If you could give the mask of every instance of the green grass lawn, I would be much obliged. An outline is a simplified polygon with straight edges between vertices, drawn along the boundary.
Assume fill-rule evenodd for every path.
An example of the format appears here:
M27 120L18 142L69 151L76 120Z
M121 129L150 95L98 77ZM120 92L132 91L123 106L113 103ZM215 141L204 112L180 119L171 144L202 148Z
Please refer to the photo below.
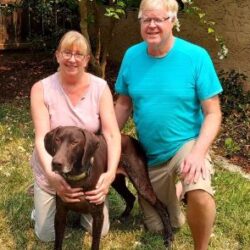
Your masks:
M36 239L33 229L33 224L30 218L30 214L33 204L32 198L26 194L27 187L33 182L32 172L29 163L29 161L33 146L33 140L34 136L29 113L29 108L27 99L23 101L17 100L10 103L0 105L0 150L1 154L0 161L0 250L13 249L53 249L53 243L42 243ZM238 174L228 172L217 166L214 180L215 194L217 205L217 217L209 249L224 250L234 250L239 249L246 250L250 249L250 182L242 177ZM102 240L101 247L106 250L116 249L157 250L164 249L161 237L144 231L142 224L142 216L137 203L130 218L126 222L122 223L116 219L122 211L124 207L123 200L111 189L110 198L110 206L111 226L110 233ZM91 242L91 237L81 229L69 227L66 233L67 237L64 241L64 249L75 250L84 248L88 250ZM180 231L176 233L173 249L182 250L192 249L192 240L186 224Z

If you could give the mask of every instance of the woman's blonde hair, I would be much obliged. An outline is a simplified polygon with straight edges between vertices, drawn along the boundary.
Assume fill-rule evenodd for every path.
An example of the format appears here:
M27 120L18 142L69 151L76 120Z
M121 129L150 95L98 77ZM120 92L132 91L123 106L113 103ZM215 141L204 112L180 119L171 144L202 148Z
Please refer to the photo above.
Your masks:
M162 9L166 10L166 12L172 13L176 18L177 16L178 8L178 4L176 0L142 0L140 6L139 11L138 18L141 18L143 10L157 10Z
M76 31L68 31L68 32L64 34L60 41L58 46L57 51L61 51L63 49L71 49L73 45L75 45L81 50L84 55L89 55L90 53L90 47L88 42L86 38L80 33Z

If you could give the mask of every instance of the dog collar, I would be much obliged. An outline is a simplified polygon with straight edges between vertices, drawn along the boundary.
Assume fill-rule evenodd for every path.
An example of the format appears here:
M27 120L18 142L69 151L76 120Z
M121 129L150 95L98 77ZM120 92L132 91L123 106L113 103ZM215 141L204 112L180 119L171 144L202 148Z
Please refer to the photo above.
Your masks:
M78 175L63 174L63 177L68 180L73 181L79 181L85 178L88 174L89 173L84 172ZM94 157L91 157L90 161L90 165L92 168L94 161ZM90 168L91 167L87 168L90 169Z
M63 177L68 180L73 181L79 181L83 179L88 175L86 174L88 173L84 172L79 175L72 175L64 174Z

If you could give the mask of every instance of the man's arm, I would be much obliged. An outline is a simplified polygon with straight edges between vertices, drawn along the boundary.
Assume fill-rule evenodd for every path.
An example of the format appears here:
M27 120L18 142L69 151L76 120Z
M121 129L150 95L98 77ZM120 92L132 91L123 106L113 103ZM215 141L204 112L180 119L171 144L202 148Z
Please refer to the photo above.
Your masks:
M119 96L115 104L115 111L116 117L120 130L123 128L128 119L132 112L133 107L131 98L128 96L123 95L119 95Z
M199 136L191 152L184 160L181 167L182 177L184 178L185 182L189 183L196 182L202 173L203 178L206 178L207 174L208 174L205 165L204 160L209 148L216 136L219 130L221 123L222 116L220 106L219 99L218 95L213 97L206 100L202 101L202 107L205 118L201 128Z

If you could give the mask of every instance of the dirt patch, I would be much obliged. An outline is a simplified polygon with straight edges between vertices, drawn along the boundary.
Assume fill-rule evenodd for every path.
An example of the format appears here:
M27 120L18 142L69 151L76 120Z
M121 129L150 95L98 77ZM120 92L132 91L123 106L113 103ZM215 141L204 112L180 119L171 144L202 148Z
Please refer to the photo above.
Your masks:
M28 52L20 52L7 51L0 53L0 102L8 101L17 98L21 98L29 96L30 90L32 85L37 81L47 76L56 70L56 62L52 54L35 52L36 53Z

